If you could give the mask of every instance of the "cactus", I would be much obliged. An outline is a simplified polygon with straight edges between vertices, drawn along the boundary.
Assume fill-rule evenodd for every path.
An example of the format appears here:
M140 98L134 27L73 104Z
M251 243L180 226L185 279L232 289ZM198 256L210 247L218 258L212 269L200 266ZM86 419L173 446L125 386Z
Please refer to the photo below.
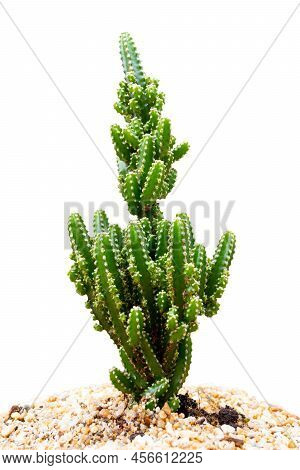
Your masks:
M90 310L98 331L106 331L118 348L124 371L114 368L110 373L110 378L115 387L124 393L132 395L135 400L144 400L146 408L153 409L167 402L174 411L179 403L177 395L188 374L192 356L192 333L198 329L198 317L215 315L219 308L218 299L222 296L228 280L229 270L235 248L235 235L228 231L222 236L212 259L208 259L204 245L195 242L192 226L186 213L178 214L172 222L165 220L159 208L159 200L166 197L174 185L177 173L173 165L188 152L189 146L187 142L175 145L176 140L172 134L170 120L161 115L164 102L164 94L158 90L158 81L145 75L134 43L129 33L122 33L120 39L120 51L124 72L124 79L119 85L118 100L114 108L125 118L126 128L115 124L111 128L111 135L117 158L120 190L128 205L129 212L134 216L125 229L110 224L105 212L100 210L94 214L93 235L89 235L80 214L71 214L69 221L69 233L72 249L71 258L73 262L69 275L79 294L87 297L86 307Z

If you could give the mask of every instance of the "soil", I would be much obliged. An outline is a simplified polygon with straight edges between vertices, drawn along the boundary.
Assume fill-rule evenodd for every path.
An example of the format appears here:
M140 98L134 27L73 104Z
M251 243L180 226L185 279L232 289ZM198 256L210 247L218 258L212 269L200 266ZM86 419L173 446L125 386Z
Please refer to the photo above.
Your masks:
M192 416L205 418L209 423L215 426L229 425L236 429L239 425L241 427L245 424L246 420L245 416L241 413L238 412L233 408L227 405L223 407L217 412L209 413L204 409L192 398L186 393L185 395L179 394L178 397L180 401L180 406L177 413L182 413L186 417Z

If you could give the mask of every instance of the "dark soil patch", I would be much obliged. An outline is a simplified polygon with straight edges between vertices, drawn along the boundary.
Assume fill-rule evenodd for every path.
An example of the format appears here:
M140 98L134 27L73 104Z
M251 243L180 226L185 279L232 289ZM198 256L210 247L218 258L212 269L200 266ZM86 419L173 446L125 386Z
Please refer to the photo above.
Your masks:
M246 418L243 414L239 413L233 408L227 405L219 410L220 411L214 413L210 413L200 407L195 400L189 397L188 394L183 395L179 393L178 397L180 401L180 405L177 412L184 414L185 418L191 416L204 418L209 423L215 426L220 426L224 424L229 425L235 428L243 426L245 423Z

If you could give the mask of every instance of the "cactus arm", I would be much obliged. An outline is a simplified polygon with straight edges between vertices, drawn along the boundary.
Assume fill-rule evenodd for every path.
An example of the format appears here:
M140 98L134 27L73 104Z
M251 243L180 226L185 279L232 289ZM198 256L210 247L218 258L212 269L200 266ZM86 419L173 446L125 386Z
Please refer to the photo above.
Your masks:
M171 342L167 345L163 358L163 367L167 374L169 375L173 368L178 356L178 344L175 342Z
M207 267L207 259L206 250L203 244L196 244L195 246L193 258L194 263L198 271L199 275L200 290L199 293L200 297L203 298L205 290L206 283Z
M192 343L190 335L187 335L182 341L179 345L178 352L178 356L173 375L170 381L170 385L168 391L168 396L176 395L184 383L189 371L191 362L192 347Z
M168 404L170 408L173 412L176 412L178 409L180 405L180 401L178 397L176 396L171 396L168 400Z
M132 352L132 349L129 344L126 329L121 319L121 303L116 286L115 287L113 276L109 270L105 250L101 239L101 235L97 235L94 244L94 257L96 264L96 286L98 291L103 293L110 315L113 327L121 345L123 346L127 353L131 356Z
M165 371L169 372L171 371L178 356L178 345L183 339L186 335L188 330L188 326L184 323L183 323L175 329L169 333L168 343L165 350L163 360L163 366Z
M163 378L156 381L150 386L145 390L144 397L148 399L146 405L145 404L146 409L148 409L153 410L157 404L158 398L164 395L167 391L169 383L168 379L164 378Z
M231 232L228 231L222 236L218 245L211 264L208 276L206 289L206 293L209 297L213 295L218 287L218 283L224 271L228 271L234 254L236 241L235 235Z
M178 145L174 148L172 153L173 161L177 161L181 159L188 151L189 149L189 144L186 142L184 142Z
M124 71L125 75L127 75L129 71L133 70L137 83L143 86L145 86L145 79L141 63L136 47L132 38L129 33L125 32L120 35L120 50Z
M139 346L140 342L140 338L141 338L144 327L145 320L144 319L144 315L141 308L139 307L133 307L130 311L128 322L127 332L131 345L135 348Z
M158 397L162 396L166 391L168 387L169 382L168 379L164 378L163 378L156 381L151 385L147 388L144 394L145 397L153 396Z
M145 242L141 228L139 227L137 223L131 223L128 228L127 233L127 247L131 262L130 269L134 280L138 286L147 304L147 309L151 310L151 308L154 304L155 300L153 292L151 277L148 266L151 259L146 249Z
M152 348L147 334L144 329L145 322L143 313L140 307L133 307L130 312L128 323L128 329L127 329L130 342L133 347L139 347L143 354L146 363L152 375L155 379L159 379L164 376L164 372Z
M166 196L173 188L175 184L177 176L177 171L175 168L171 168L167 177L166 182Z
M170 333L170 340L169 338L170 343L179 343L185 336L187 332L188 328L186 324L184 323L183 322L180 326Z
M70 215L68 227L71 246L76 257L77 255L81 256L85 263L89 274L91 277L94 269L94 261L92 255L91 249L92 247L91 240L88 234L84 223L81 216L77 212Z
M140 339L140 347L148 367L152 375L155 379L158 379L164 377L164 371L160 364L160 363L157 358L152 347L151 348L150 342L147 335L145 333Z
M184 274L186 259L186 249L185 230L181 219L177 218L171 225L170 230L169 243L168 274L168 278L170 286L170 289L174 304L180 308L178 309L182 312L184 304L184 291L185 289Z
M131 394L135 395L135 388L133 383L129 376L125 373L116 368L113 368L110 372L110 379L112 383L117 389L123 393L127 394Z
M114 329L112 327L109 317L107 313L104 309L99 309L95 306L92 311L95 317L98 321L101 328L105 330L116 345L117 347L119 344L119 339L116 334Z
M143 233L145 242L147 245L147 241L151 238L152 232L152 227L151 223L148 218L144 217L140 219L139 218L139 223L141 228L142 228Z
M170 305L169 304L169 299L167 293L163 290L161 290L157 295L156 300L159 312L162 313L166 312Z
M176 307L171 307L166 313L165 318L166 316L166 328L168 332L174 331L178 326L178 308Z
M154 108L151 108L149 114L149 119L145 126L145 130L149 132L152 131L156 130L158 123L159 119L159 115L160 115L158 110Z
M147 386L147 382L143 375L139 372L134 363L127 354L124 348L122 346L119 350L120 355L123 365L127 372L132 378L132 379L137 387L144 390Z
M170 145L171 131L171 124L169 119L165 118L164 118L159 121L157 129L156 140L157 152L158 158L165 162L167 162L167 158Z
M126 175L124 183L124 192L125 198L128 204L128 207L130 211L133 215L137 214L139 210L140 190L137 176L135 172L130 172Z
M121 177L125 177L127 173L128 169L128 165L123 161L118 158L117 159L117 163L119 176Z
M120 269L116 260L114 249L110 239L109 234L103 233L98 238L101 246L101 250L105 258L105 264L107 269L108 269L112 276L117 289L118 289L120 297L124 296L123 295L123 285L120 274Z
M130 70L130 59L127 50L127 48L126 33L122 33L120 36L119 43L120 54L123 68L124 74L126 78L126 76Z
M145 184L144 184L141 196L141 201L145 204L152 204L160 197L163 180L165 168L163 161L157 160L152 164L150 169L146 178Z
M131 129L127 128L125 128L123 132L123 134L124 138L129 145L135 149L137 149L139 145L139 140L138 138Z
M119 256L121 256L121 251L123 247L123 234L122 230L119 225L115 224L111 225L110 225L108 230L112 246L115 251L119 253Z
M194 247L194 242L195 242L194 238L193 229L189 218L187 214L185 213L181 213L176 216L179 218L183 221L184 233L186 252L186 256L187 262L189 262L191 257L191 253Z
M148 252L150 256L152 256L154 248L155 238L153 233L152 232L152 225L148 217L144 217L140 219L139 218L140 227L142 228L144 236L145 243L145 247Z
M126 141L125 141L121 127L118 125L114 125L112 126L111 127L111 136L112 140L116 153L120 160L128 164L130 163L130 149Z
M170 341L170 335L177 330L179 325L178 312L178 307L171 307L165 314L165 328L164 341L163 366L164 370L169 374L177 358L178 352L177 342Z
M128 126L128 129L132 130L131 131L139 140L143 138L144 134L144 130L142 121L140 121L142 120L134 116L130 122Z
M157 228L157 239L156 254L156 258L158 258L162 256L166 253L167 253L168 247L168 239L170 226L170 222L164 219L163 219L158 223Z
M138 170L140 177L140 183L142 187L145 182L148 173L153 162L154 151L153 140L152 135L145 135L142 140L139 147L138 154Z
M94 234L95 234L107 231L109 228L109 223L108 218L104 210L99 209L94 213L93 220L93 226Z
M184 313L184 318L186 322L188 325L192 324L196 321L198 316L200 316L203 312L203 303L200 297L196 295L195 296L191 298Z
M197 270L194 264L192 263L187 263L185 266L184 274L185 280L185 309L192 297L198 294L200 285L199 283L199 279Z
M216 300L219 298L223 295L225 288L228 282L229 275L229 271L225 269L224 269L218 280L218 281L215 287L214 293L205 300L205 315L209 317L213 316L214 315L218 312L220 305L218 301Z

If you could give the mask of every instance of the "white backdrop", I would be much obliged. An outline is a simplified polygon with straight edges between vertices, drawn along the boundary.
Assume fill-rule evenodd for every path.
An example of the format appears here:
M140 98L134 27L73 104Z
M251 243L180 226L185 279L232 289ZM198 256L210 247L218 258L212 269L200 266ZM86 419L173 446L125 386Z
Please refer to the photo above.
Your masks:
M103 201L122 203L116 179L39 62L38 57L103 154L115 169L115 160L108 127L118 119L113 109L117 85L122 76L118 50L118 34L124 30L132 33L141 52L146 72L159 78L168 98L164 114L171 117L175 135L192 143L189 155L178 164L179 173L183 175L245 83L245 87L176 192L168 200L185 201L188 211L194 201L208 201L210 208L209 219L199 209L195 223L198 240L203 241L204 230L211 229L209 253L215 246L214 201L221 201L222 211L230 201L236 201L226 225L237 234L238 244L229 285L214 325L209 319L201 319L200 329L194 336L194 356L189 382L193 384L208 383L242 389L299 413L299 341L300 311L299 288L299 161L300 67L299 63L300 9L295 13L251 78L251 74L296 6L296 0L272 1L142 1L12 1L4 0L7 13L0 5L1 131L1 296L0 301L1 409L20 402L30 402L39 392L63 357L61 363L43 390L43 395L78 386L108 381L108 369L119 362L117 353L105 335L95 332L90 324L79 334L89 315L66 275L69 266L68 251L64 247L64 202L80 201L87 219L89 201L98 206ZM112 220L123 223L122 214Z

